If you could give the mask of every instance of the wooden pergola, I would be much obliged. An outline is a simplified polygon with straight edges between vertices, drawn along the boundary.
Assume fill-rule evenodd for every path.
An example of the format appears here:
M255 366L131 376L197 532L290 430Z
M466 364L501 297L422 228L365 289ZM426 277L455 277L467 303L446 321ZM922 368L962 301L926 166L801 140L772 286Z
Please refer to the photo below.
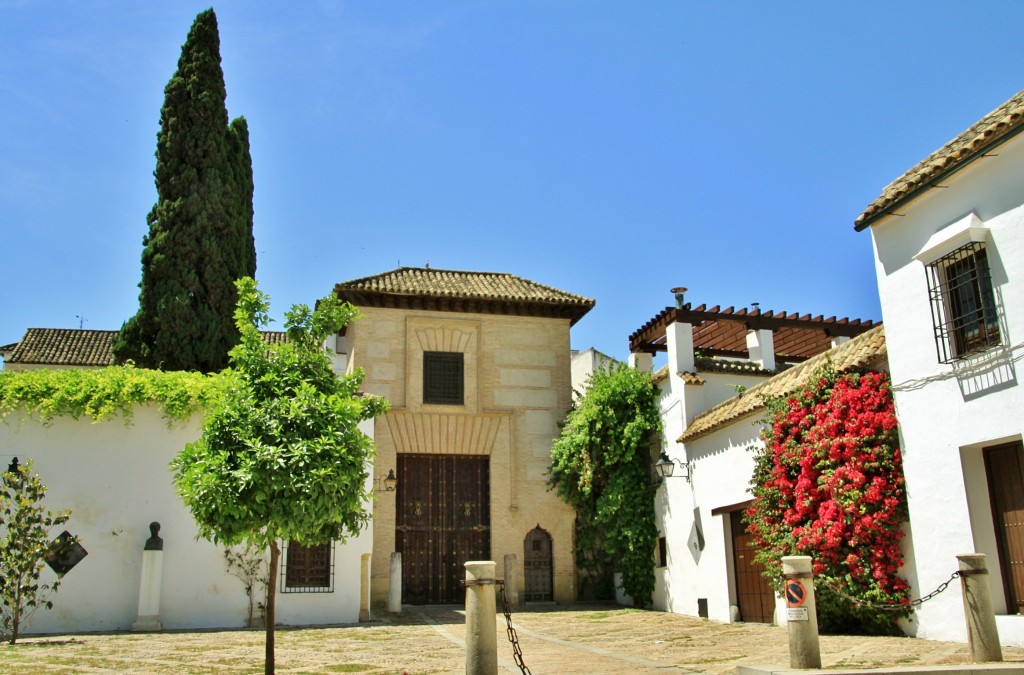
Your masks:
M700 306L694 307L687 303L680 307L667 307L629 336L630 353L654 353L667 351L666 330L671 323L678 322L692 324L694 349L705 356L748 358L746 335L751 330L772 330L776 360L793 363L803 361L831 348L833 339L840 337L854 337L877 325L875 321L855 319L792 314L781 312L742 309Z

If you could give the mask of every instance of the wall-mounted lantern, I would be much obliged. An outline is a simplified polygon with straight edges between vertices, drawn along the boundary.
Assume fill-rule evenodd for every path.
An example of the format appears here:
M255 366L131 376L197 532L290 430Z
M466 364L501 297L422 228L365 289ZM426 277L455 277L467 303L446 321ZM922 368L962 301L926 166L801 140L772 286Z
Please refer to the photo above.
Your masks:
M394 469L390 469L386 477L376 479L377 486L376 491L394 492L396 490L398 481L395 475Z
M693 469L693 465L691 461L683 462L669 458L665 452L662 452L658 461L654 465L658 475L662 478L681 477L685 478L688 483L691 482L691 478ZM674 476L675 468L678 465L682 472L681 476Z

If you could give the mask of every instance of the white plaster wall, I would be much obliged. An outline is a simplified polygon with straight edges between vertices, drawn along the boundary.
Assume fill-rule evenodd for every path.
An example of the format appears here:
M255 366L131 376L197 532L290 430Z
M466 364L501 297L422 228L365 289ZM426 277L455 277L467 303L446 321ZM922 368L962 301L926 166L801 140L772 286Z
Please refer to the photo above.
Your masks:
M899 210L903 217L890 217L872 226L878 284L903 448L914 552L907 573L917 595L930 592L957 568L956 554L977 551L989 556L990 577L1001 640L1006 645L1024 646L1024 616L1007 616L997 559L981 447L1019 438L1024 430L1024 400L1019 381L1024 335L1024 194L1024 141L1019 137L942 182L946 189L934 189ZM1005 319L1003 334L1006 346L955 366L937 363L924 266L913 258L934 233L957 221L974 211L990 230L988 252L994 288ZM966 641L966 631L958 584L954 583L947 592L922 606L917 615L916 635L927 638Z
M751 416L686 444L685 453L678 448L674 454L687 456L693 464L693 482L674 477L664 480L656 499L657 522L660 532L667 537L668 567L656 569L655 608L682 614L698 616L698 598L707 598L709 618L725 622L731 621L730 606L735 604L731 545L727 514L712 515L713 510L743 502L751 498L749 482L754 466L753 455L747 448L759 443L757 417ZM703 549L697 534L698 526L703 534Z
M570 362L570 370L572 393L574 401L586 388L590 377L598 370L608 370L620 362L598 351L591 347L585 350L572 352Z
M226 573L222 548L196 538L197 527L173 489L169 462L185 444L201 434L198 418L169 430L158 411L147 407L137 407L131 427L119 419L100 423L59 418L49 428L12 414L0 422L0 462L5 468L14 455L23 463L30 459L48 489L45 504L51 510L72 508L71 518L65 528L79 536L89 555L64 577L52 610L41 610L27 630L34 632L63 632L127 630L136 619L143 547L152 521L159 521L164 544L160 617L165 628L239 627L245 623L247 602L241 582ZM356 622L358 613L360 554L371 552L372 540L369 530L344 545L336 544L335 592L323 594L278 594L277 623L302 624ZM363 424L364 433L372 433L372 425ZM48 567L43 574L53 576Z

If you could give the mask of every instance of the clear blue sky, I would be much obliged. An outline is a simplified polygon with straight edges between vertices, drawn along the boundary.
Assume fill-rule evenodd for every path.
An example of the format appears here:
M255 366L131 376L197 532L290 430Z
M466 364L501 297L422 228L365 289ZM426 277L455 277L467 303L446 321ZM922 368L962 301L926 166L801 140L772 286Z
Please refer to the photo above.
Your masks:
M245 115L250 125L255 186L255 232L260 286L272 296L274 314L329 293L334 283L405 266L508 272L598 300L596 308L573 329L572 345L626 357L628 335L672 301L669 288L684 284L692 302L880 319L869 233L855 233L852 222L888 182L1023 88L1024 2L493 2L216 2L230 116ZM0 344L17 341L28 327L78 327L115 329L136 311L145 215L155 200L153 152L163 94L193 19L209 2L50 1L0 0Z

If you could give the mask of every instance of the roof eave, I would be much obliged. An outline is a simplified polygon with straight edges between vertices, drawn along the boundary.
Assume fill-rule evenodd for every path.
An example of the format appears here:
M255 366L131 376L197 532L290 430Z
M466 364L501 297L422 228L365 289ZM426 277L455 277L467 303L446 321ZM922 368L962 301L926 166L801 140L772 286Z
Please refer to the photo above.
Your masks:
M893 215L894 210L914 200L946 179L970 165L975 161L986 156L993 149L1011 140L1024 130L1024 124L1019 124L1014 127L938 173L937 175L896 199L883 209L869 215L862 214L854 223L855 231L863 231L881 219Z

